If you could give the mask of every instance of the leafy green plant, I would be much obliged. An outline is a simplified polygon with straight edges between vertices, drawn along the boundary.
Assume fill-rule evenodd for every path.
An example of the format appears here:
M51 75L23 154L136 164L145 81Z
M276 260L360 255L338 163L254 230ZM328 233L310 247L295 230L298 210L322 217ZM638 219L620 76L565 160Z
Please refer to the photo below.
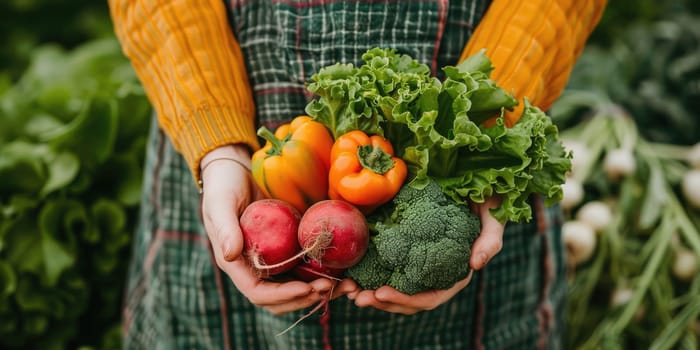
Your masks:
M570 262L570 290L567 316L570 347L579 349L620 348L670 349L697 343L700 334L696 328L700 309L700 277L697 273L700 260L700 216L680 191L680 182L694 167L689 158L691 147L651 142L641 135L633 119L623 109L601 96L597 104L591 105L588 117L578 124L562 132L562 137L573 150L574 164L578 164L567 180L568 184L579 183L585 194L567 208L563 239L571 252L581 251L580 243L585 241L591 254L584 259ZM593 202L608 206L610 216L597 214L583 215L584 207ZM621 172L620 161L610 162L611 157L618 152L630 152L632 165ZM592 239L585 237L586 232L567 231L567 223L595 227Z
M0 348L41 348L56 349L86 346L116 348L119 344L102 344L104 338L114 343L114 326L118 322L128 249L139 201L145 136L149 123L150 107L129 63L122 55L116 39L104 39L83 44L69 51L49 45L34 50L29 66L15 84L6 84L0 91L0 113L4 119L0 133L0 232Z

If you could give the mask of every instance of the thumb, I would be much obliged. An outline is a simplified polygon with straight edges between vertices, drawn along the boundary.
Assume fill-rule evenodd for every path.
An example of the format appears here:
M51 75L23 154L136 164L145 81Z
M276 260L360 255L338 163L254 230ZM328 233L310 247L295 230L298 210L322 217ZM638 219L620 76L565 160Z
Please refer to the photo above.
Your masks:
M474 243L472 247L472 254L470 260L470 264L474 270L480 270L502 249L505 224L500 222L490 214L490 209L498 207L501 202L501 197L488 197L484 203L476 206L477 215L481 218L481 231L479 236Z
M205 228L210 237L215 249L220 249L223 257L227 261L232 261L239 257L243 250L243 241L242 234L237 217L235 206L229 201L214 199L207 201L203 201L203 212Z
M202 167L203 190L202 195L202 216L206 230L215 250L218 250L226 261L232 261L239 257L243 250L243 236L239 224L238 218L250 200L252 196L249 186L250 182L250 176L248 168L249 156L241 147L222 147L212 151L203 158L202 163L207 165Z
M247 179L243 175L244 181L235 182L221 181L219 177L211 176L209 182L205 182L202 198L202 215L205 228L215 249L220 250L221 254L226 261L233 261L241 255L243 250L243 235L240 227L239 218L249 200L250 193L240 188L247 186ZM216 175L219 169L212 167L211 174ZM222 173L231 178L237 178L227 173Z

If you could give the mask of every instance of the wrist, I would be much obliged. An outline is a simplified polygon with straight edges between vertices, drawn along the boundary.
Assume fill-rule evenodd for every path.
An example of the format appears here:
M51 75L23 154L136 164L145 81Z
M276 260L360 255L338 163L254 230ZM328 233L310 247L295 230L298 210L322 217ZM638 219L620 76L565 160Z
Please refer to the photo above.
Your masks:
M200 162L199 173L197 184L199 188L200 194L202 194L205 180L205 169L217 161L227 161L244 169L249 172L251 171L250 165L251 161L250 149L245 144L232 144L218 147L212 150L205 155Z
M235 159L245 164L249 164L251 155L248 147L244 144L231 144L222 146L216 148L207 153L202 159L200 163L200 169L203 169L212 161L219 158L230 158Z

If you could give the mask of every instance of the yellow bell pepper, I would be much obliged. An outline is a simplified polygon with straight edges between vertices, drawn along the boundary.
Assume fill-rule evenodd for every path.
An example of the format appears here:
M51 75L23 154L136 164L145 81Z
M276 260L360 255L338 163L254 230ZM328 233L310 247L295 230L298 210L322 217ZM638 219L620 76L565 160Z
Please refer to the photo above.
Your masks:
M289 203L303 213L308 207L314 203L327 198L328 188L328 174L330 159L330 152L333 144L333 140L328 130L321 123L314 121L309 116L300 116L293 119L291 123L282 125L276 129L274 135L268 128L262 127L258 130L258 135L266 140L264 147L254 153L252 157L252 174L255 181L266 197L283 200Z

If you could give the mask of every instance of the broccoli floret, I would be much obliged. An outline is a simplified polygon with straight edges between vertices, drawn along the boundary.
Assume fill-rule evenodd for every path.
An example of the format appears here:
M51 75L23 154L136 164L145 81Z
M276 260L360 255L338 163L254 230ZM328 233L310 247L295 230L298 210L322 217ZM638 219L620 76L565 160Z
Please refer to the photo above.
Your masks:
M438 184L432 181L424 189L418 189L405 185L388 205L380 212L383 214L373 216L371 245L373 252L366 254L360 263L348 270L348 275L366 289L374 289L382 285L389 285L406 294L412 294L431 289L446 289L467 276L470 270L469 263L472 245L480 231L480 220L465 205L457 203L445 195Z
M386 285L392 274L392 270L384 266L378 258L377 250L375 244L370 240L366 254L361 261L350 269L346 271L347 276L354 280L365 289L376 289L384 285Z
M452 239L448 238L444 238L435 242L433 241L424 242L423 245L417 246L412 249L407 263L404 269L405 273L414 284L419 284L427 287L431 289L445 289L450 287L457 281L466 278L470 270L468 262L468 258L464 261L464 257L469 257L471 251L469 246L460 244Z

